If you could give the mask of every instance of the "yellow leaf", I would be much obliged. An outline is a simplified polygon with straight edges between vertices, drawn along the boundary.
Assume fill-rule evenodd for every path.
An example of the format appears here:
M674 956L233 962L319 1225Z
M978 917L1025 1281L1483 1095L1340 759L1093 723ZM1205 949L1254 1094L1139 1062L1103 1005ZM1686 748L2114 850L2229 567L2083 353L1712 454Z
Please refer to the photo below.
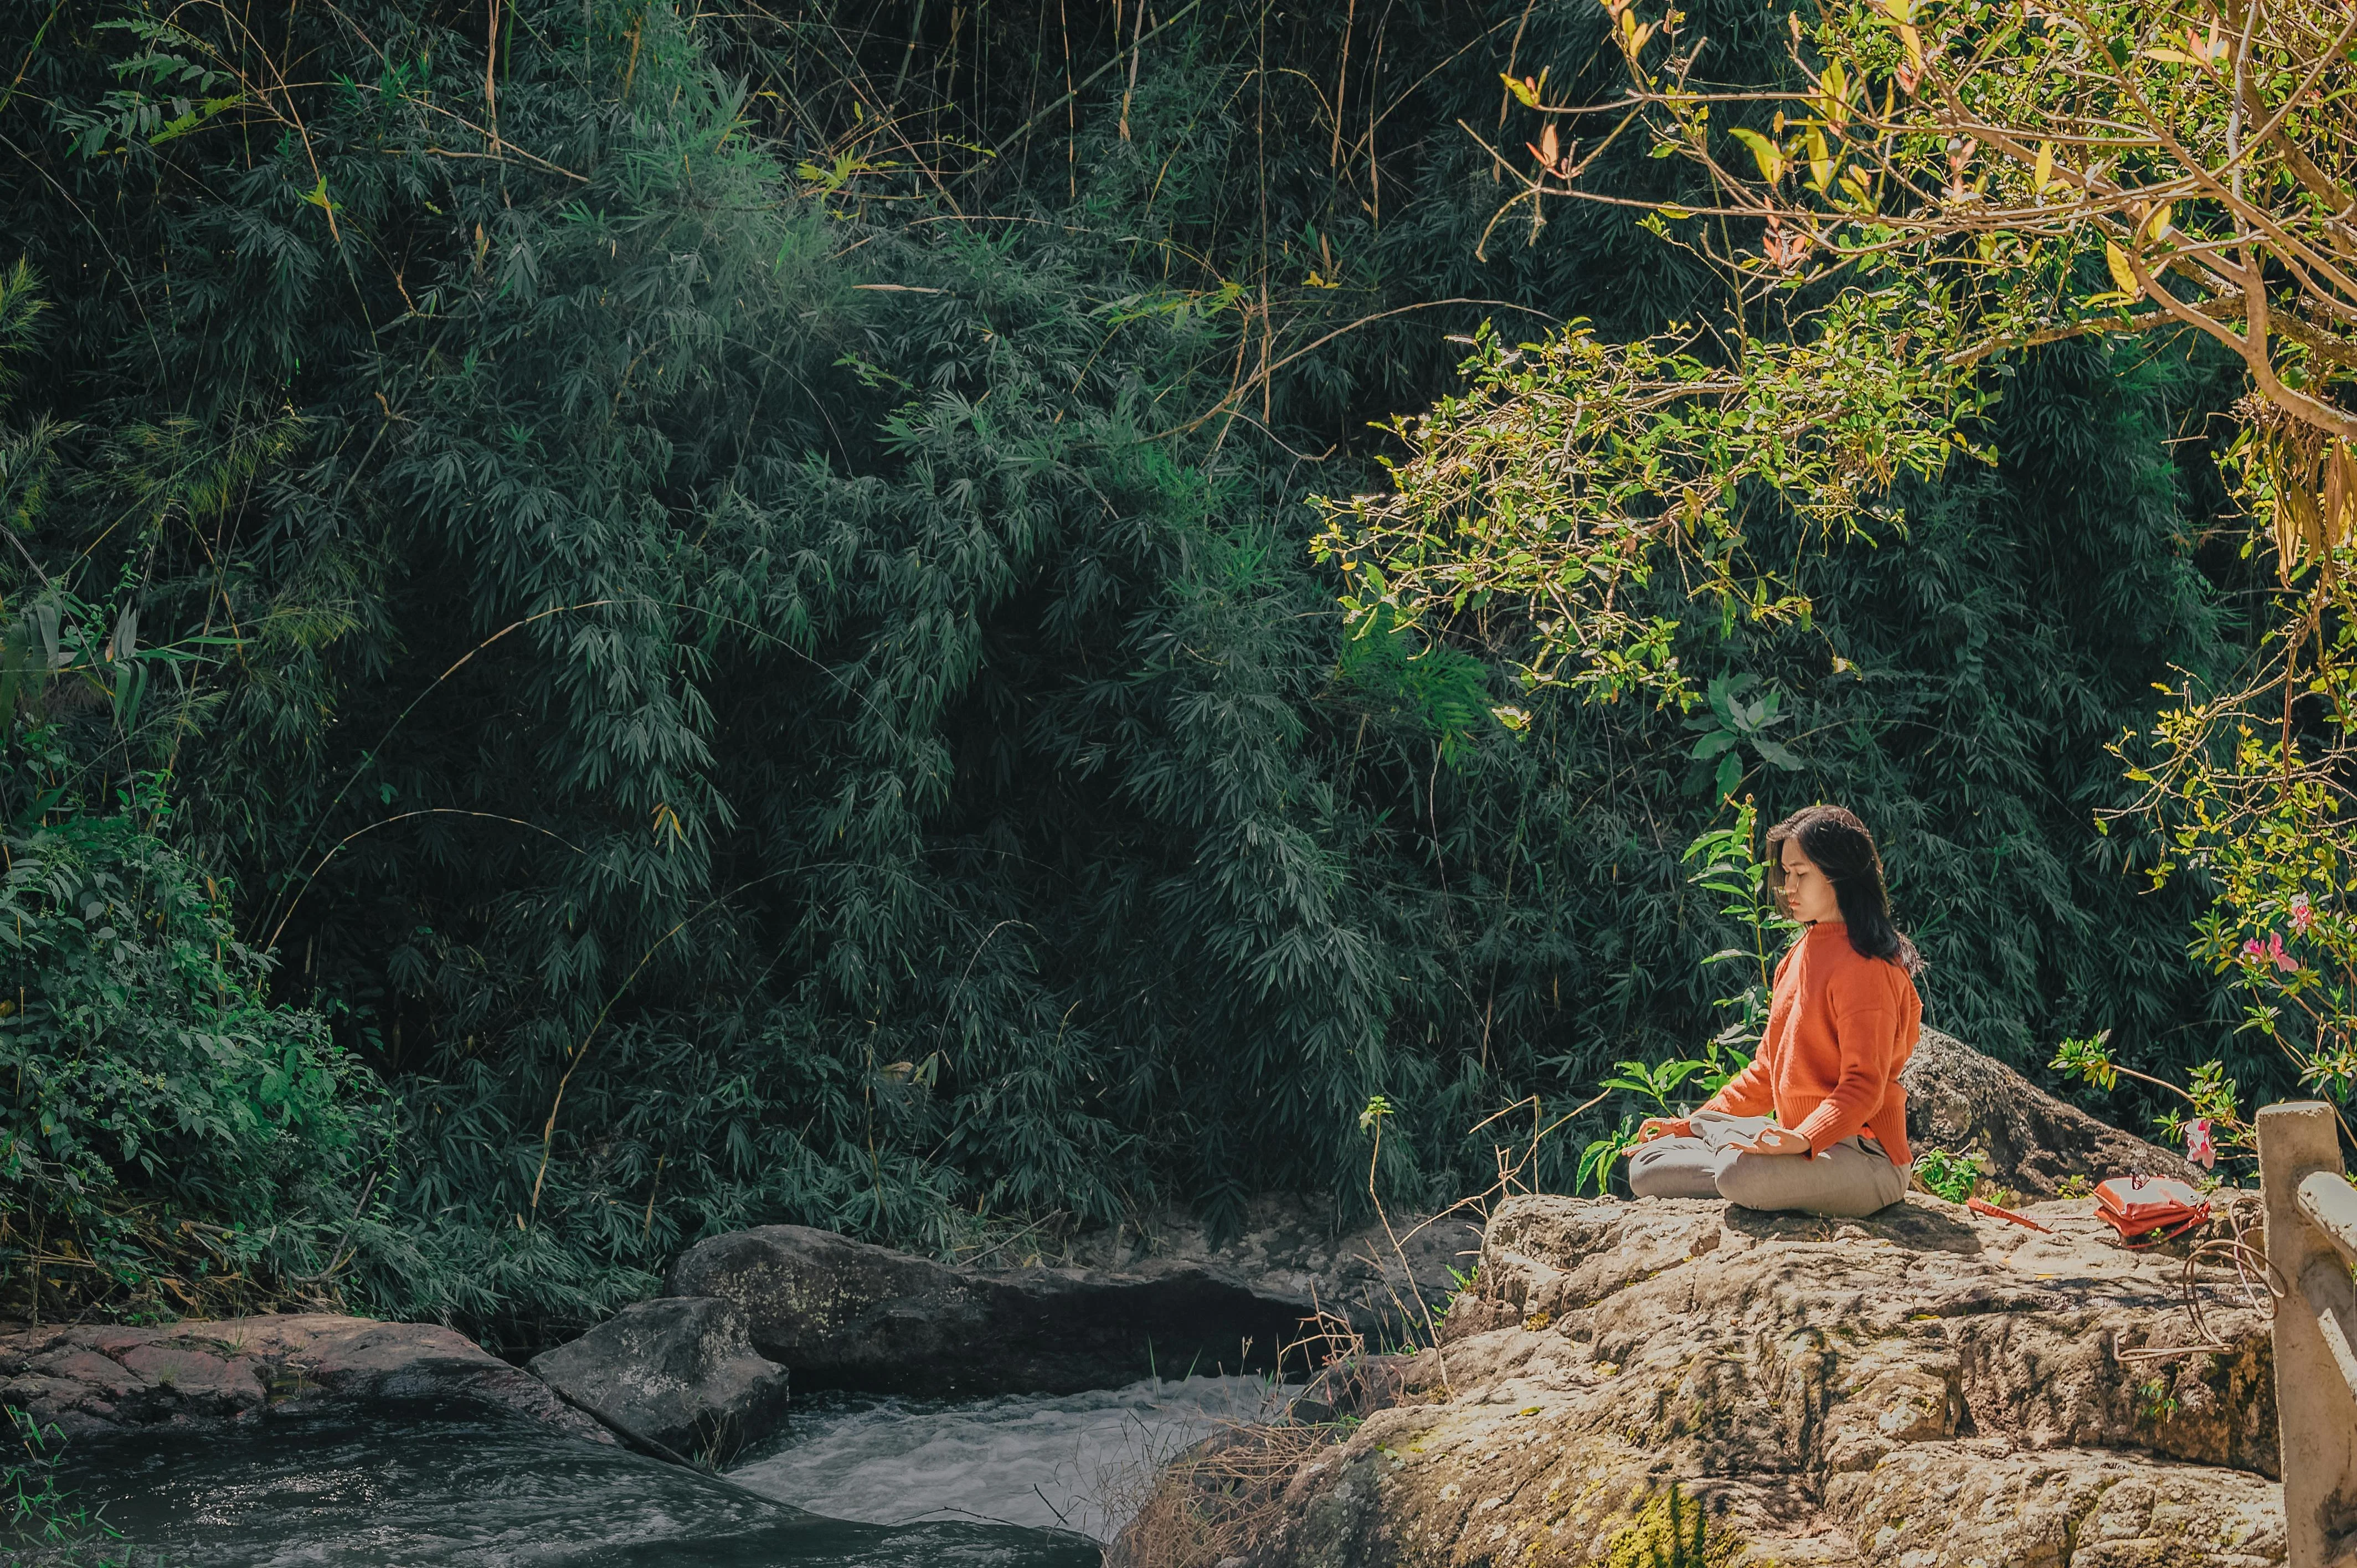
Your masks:
M1501 72L1501 80L1512 95L1525 107L1535 107L1539 100L1533 82Z
M2053 147L2050 141L2040 145L2033 169L2033 182L2035 193L2042 195L2052 186L2054 163Z
M2171 217L2174 204L2165 203L2154 213L2145 228L2145 234L2148 239L2158 240L2168 236L2172 229Z
M1762 178L1773 185L1780 180L1785 166L1784 154L1775 143L1756 132L1742 128L1734 128L1730 134L1750 151Z
M1822 115L1834 129L1838 130L1846 124L1847 99L1847 84L1846 71L1839 60L1827 64L1821 79L1823 89L1817 104Z
M2104 246L2106 262L2111 277L2119 292L2132 299L2138 295L2139 288L2136 276L2124 252L2114 242L2106 241Z
M1693 211L1674 204L1665 203L1656 207L1655 211L1663 217L1681 220L1694 216Z
M1865 212L1871 213L1878 209L1878 204L1871 177L1860 167L1854 166L1844 171L1841 182L1848 190L1857 206Z
M2201 66L2203 62L2194 56L2177 49L2166 48L2155 48L2140 51L2140 57L2158 61L2193 66Z

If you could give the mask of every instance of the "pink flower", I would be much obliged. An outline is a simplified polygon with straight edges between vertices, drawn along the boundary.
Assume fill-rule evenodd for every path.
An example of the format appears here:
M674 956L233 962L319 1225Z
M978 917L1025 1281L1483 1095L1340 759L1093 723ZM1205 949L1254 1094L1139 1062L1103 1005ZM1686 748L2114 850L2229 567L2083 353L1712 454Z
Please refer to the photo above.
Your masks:
M2279 972L2293 972L2299 967L2298 961L2286 952L2280 933L2271 933L2264 946L2255 939L2246 940L2242 949L2242 956L2255 963L2271 961Z
M2313 923L2314 912L2308 894L2301 893L2294 896L2289 902L2288 913L2291 925L2296 934L2305 936Z
M2199 1118L2185 1126L2186 1157L2206 1169L2214 1168L2216 1155L2210 1118Z

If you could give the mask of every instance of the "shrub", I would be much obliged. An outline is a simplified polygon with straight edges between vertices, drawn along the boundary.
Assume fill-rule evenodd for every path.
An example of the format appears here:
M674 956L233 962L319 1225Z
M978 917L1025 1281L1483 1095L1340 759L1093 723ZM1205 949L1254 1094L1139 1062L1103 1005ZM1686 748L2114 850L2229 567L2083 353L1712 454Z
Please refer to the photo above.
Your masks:
M334 1216L361 1217L344 1188L386 1125L371 1077L348 1060L319 1015L267 1001L265 960L236 937L227 915L228 891L154 831L163 814L151 800L106 815L58 809L34 766L19 763L5 779L7 795L27 804L5 830L5 868L0 875L0 942L7 952L0 1028L0 1309L32 1317L95 1305L128 1316L230 1309L288 1296L330 1303L350 1251L331 1231Z

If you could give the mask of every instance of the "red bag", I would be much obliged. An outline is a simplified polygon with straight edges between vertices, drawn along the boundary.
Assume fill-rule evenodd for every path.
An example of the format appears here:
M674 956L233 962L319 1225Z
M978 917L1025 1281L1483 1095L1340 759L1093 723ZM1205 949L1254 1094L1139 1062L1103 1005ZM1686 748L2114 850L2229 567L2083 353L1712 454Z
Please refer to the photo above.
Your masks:
M2192 1186L2177 1179L2136 1176L2106 1179L2095 1188L2096 1216L2114 1227L2125 1240L2140 1248L2168 1240L2210 1219L2211 1204ZM2147 1238L2138 1243L2133 1238ZM2148 1235L2158 1230L2164 1234Z

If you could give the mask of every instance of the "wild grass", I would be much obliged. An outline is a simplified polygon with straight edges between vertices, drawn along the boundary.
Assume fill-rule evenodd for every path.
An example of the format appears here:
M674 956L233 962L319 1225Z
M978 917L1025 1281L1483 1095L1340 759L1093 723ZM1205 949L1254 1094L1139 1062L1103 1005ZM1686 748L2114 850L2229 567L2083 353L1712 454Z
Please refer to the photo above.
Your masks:
M27 1412L12 1405L0 1405L0 1417L7 1423L7 1454L0 1461L0 1543L9 1548L9 1561L31 1568L135 1568L135 1552L120 1546L117 1533L81 1505L60 1481L64 1439L56 1426L42 1428Z

